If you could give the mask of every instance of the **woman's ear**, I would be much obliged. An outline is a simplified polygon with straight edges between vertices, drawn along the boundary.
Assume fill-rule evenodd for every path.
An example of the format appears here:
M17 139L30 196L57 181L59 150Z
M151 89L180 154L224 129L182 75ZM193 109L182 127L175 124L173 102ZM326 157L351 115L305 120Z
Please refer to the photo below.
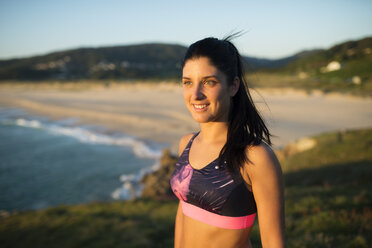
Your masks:
M235 96L235 95L237 92L239 88L240 84L240 79L236 76L233 81L232 85L230 87L230 95L231 97Z

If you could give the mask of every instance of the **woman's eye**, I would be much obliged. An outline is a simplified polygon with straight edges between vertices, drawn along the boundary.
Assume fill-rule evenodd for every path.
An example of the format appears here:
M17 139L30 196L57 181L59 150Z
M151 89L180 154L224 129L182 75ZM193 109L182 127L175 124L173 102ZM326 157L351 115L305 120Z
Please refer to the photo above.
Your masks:
M213 86L217 83L214 81L208 80L210 81L205 81L204 84L209 86Z
M187 86L191 85L191 81L185 81L184 80L183 85Z

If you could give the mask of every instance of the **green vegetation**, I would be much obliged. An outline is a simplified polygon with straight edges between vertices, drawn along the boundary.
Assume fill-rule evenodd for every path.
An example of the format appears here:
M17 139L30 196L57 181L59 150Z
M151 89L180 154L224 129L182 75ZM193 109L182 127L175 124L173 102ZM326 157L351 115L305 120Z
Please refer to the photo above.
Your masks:
M0 222L0 243L2 248L11 247L59 247L63 248L100 247L173 247L173 237L172 237L174 226L173 226L177 203L174 201L158 201L141 199L127 202L95 203L73 206L61 206L38 211L28 211L4 218Z
M324 134L314 137L317 143L315 147L283 158L281 162L285 176L286 189L285 193L286 205L286 235L289 247L368 247L372 242L372 237L368 234L372 233L372 170L372 128L363 130L345 131ZM74 206L61 206L38 211L29 211L13 214L0 220L0 242L2 247L173 247L174 221L178 202L174 200L158 200L140 199L135 201L104 203L93 203ZM259 247L260 240L257 222L250 236L254 247Z
M357 96L368 97L372 96L372 78L358 85L346 81L342 79L336 78L331 78L331 79L316 77L301 78L297 75L285 74L262 72L255 73L251 73L246 76L249 86L257 89L264 88L290 88L307 91L309 93L315 90L319 90L325 93L338 92L338 93L354 95Z
M91 48L82 48L64 51L56 52L45 55L19 59L4 60L0 60L0 80L40 81L44 80L84 80L123 79L127 80L140 79L165 79L180 77L180 61L187 48L180 45L160 44L154 43L152 44L146 44L122 46Z
M352 77L358 75L364 80L371 79L372 73L371 74L372 62L372 38L368 37L357 41L349 41L334 46L326 50L319 50L303 55L282 67L276 70L285 73L292 73L305 72L310 75L328 78L338 77L343 78ZM332 60L340 63L341 68L330 71L322 71L322 67L326 67Z
M342 43L334 46L327 50L318 50L300 54L286 65L270 69L261 69L259 73L247 76L251 79L253 85L260 87L291 87L300 89L311 90L318 89L325 92L335 92L348 93L356 95L368 96L372 96L372 38L367 38L356 41L351 41Z
M285 177L286 190L285 194L286 204L286 230L288 242L288 247L368 247L372 242L370 234L372 230L372 183L371 179L372 173L372 129L363 129L365 130L347 131L325 134L315 137L317 144L314 148L291 156L281 161ZM253 241L258 242L258 230L256 225L253 235Z

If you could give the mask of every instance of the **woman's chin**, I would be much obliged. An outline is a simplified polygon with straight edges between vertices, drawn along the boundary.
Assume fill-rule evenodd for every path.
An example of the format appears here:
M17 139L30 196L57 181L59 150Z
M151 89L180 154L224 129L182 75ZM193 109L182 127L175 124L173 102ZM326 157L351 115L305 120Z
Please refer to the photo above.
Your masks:
M212 122L214 118L210 116L197 114L192 116L194 120L195 121L199 123L203 123Z
M194 120L195 121L199 123L205 123L210 121L210 118L208 118L204 116L196 115L196 116L194 115L192 116Z

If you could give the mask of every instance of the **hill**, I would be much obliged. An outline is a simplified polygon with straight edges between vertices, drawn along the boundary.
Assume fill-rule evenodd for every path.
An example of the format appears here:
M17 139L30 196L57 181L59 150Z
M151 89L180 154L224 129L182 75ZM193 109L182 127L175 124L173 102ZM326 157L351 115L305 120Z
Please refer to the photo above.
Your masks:
M323 134L308 138L314 144L304 149L299 149L300 143L296 142L297 149L293 150L293 144L278 153L283 168L286 187L285 192L286 208L286 225L287 247L346 247L369 247L372 241L370 234L372 230L372 180L372 129L362 129ZM28 211L17 213L3 213L0 222L0 242L3 247L140 247L173 247L174 221L178 202L174 200L152 200L148 198L121 202L84 204L73 206L60 206L37 211ZM251 239L254 247L259 247L260 239L257 222L252 230Z
M52 53L46 55L20 59L6 60L0 61L0 80L39 80L62 79L72 80L79 79L90 79L151 78L174 77L178 76L180 64L180 60L185 52L186 48L179 45L155 44L144 44L140 45L135 45L97 48L83 48Z
M319 90L325 93L332 92L371 97L372 95L372 37L368 37L357 41L350 41L338 44L328 49L304 51L297 54L286 63L281 66L273 68L260 68L255 72L246 74L248 79L252 87L263 88L294 88L308 91Z
M302 51L290 56L278 59L267 59L263 58L249 57L247 56L243 57L247 65L247 71L250 72L259 70L270 71L274 69L276 69L280 71L284 67L291 63L296 61L304 57L306 57L318 52L322 50L319 49L316 49L312 50L308 50Z
M0 60L0 80L51 80L108 79L172 79L180 77L180 71L181 61L185 53L187 48L181 45L152 43L154 44L145 44L122 46L94 48L82 48L56 52L45 55L19 59L4 60ZM270 60L258 58L244 57L244 59L250 68L273 68L285 64L294 57L277 60Z
M276 72L299 75L300 78L315 77L322 79L327 79L335 83L343 81L348 81L355 84L372 80L372 37L368 37L363 39L354 41L349 41L338 44L326 50L315 50L308 53L303 56L299 56L298 59L293 60L282 67L276 69Z
M180 76L180 67L182 58L187 48L180 45L170 44L152 43L150 44L144 44L94 48L82 48L56 52L44 55L16 59L4 60L0 60L0 80L68 80L91 79L95 80L106 79L172 79ZM317 52L319 50L312 50L298 53L294 55L279 59L271 59L243 56L244 64L248 71L254 71L262 69L270 69L281 68L293 62Z

